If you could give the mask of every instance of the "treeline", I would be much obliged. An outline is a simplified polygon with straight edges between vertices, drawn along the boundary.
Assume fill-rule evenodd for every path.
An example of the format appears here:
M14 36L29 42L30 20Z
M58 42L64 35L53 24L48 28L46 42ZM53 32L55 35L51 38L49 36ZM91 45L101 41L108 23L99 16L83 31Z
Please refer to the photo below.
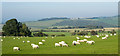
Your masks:
M95 29L103 29L103 26L92 26L88 25L90 26L69 26L65 27L67 26L63 27L57 27L57 26L49 28L47 29L71 29L82 28Z

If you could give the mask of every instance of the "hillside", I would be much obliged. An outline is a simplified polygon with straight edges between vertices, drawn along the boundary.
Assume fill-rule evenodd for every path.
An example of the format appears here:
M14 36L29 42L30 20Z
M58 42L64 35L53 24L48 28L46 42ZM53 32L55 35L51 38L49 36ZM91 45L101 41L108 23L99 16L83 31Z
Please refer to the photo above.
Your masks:
M68 18L61 18L63 19L58 18L54 19L56 18L44 19L36 21L27 22L23 22L25 23L28 24L26 25L32 28L37 28L41 29L50 27L55 26L89 26L87 25L98 26L109 27L113 27L118 26L118 20L117 16L112 16L114 17L100 17L92 18L80 19L76 19L72 20Z

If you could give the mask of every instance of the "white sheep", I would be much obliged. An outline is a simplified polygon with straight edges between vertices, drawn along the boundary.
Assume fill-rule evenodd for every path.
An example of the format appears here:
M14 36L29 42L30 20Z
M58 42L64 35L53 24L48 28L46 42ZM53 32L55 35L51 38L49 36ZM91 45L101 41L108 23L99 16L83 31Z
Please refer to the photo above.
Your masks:
M22 42L25 43L25 41Z
M20 39L19 37L18 39Z
M13 50L15 50L19 51L21 49L18 47L13 47Z
M75 41L73 41L72 44L81 44L79 42Z
M93 41L88 41L85 43L92 44L96 42Z
M107 39L107 37L102 37L102 39Z
M87 41L87 39L82 39L85 41Z
M77 40L77 42L84 42L84 40Z
M99 35L95 35L98 37L99 39Z
M116 35L115 33L114 35Z
M68 47L68 44L64 43L63 45L62 43L62 48L64 46Z
M45 42L45 40L41 40L44 42Z
M31 44L31 46L35 45L36 44Z
M13 39L15 39L14 37Z
M44 43L40 42L39 42L40 45Z
M77 37L75 37L79 40L81 38Z
M29 43L31 41L26 41Z
M44 37L47 39L49 37Z
M112 36L112 34L109 35Z
M33 47L32 45L33 49L38 48L40 47L37 45L33 45Z
M54 38L53 36L52 38Z
M60 44L64 44L66 42L62 41L60 42L58 43Z
M60 45L59 43L55 43L55 47L57 46L61 46Z
M3 41L3 39L0 40Z

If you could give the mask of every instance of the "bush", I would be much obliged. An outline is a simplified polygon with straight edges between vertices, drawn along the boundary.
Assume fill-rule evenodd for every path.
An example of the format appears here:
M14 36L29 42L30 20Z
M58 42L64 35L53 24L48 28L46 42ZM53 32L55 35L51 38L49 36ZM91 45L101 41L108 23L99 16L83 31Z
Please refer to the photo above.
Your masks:
M72 35L76 35L75 31L74 33L73 31Z
M37 32L39 33L32 34L36 37L40 37L47 36L49 35L41 32Z
M90 35L97 35L97 33L98 32L94 31L89 32L92 34Z
M65 34L59 34L61 35L56 35L59 36L65 36Z
M88 35L88 32L84 31L77 33L77 35Z

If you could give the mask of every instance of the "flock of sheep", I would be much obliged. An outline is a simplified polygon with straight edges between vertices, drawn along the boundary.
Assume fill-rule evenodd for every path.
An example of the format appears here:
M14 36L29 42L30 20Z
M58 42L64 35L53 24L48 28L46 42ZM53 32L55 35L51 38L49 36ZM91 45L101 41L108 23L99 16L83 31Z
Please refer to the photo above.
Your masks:
M90 36L84 35L86 36L80 36L86 38L82 40L78 37L76 37L77 40L76 41L72 41L72 45L77 45L81 43L82 42L84 42L88 44L92 44L91 45L95 43L95 41L91 40L87 40L87 39L92 37ZM65 47L63 46L68 47L70 46L64 41L59 41L61 42L55 43L55 47L60 46ZM96 37L100 38L101 36L103 40L108 38L109 36L116 35L116 33L114 34L109 34L111 35L105 34L96 35ZM34 44L35 43L31 43L31 47L34 49L39 48L39 46L39 45L42 45L44 44L42 43L46 41L44 40L43 38L41 42L38 42L38 44L40 44L38 45ZM13 50L18 50L19 52L20 48L18 47L13 47ZM25 42L30 43L29 39L28 41L22 41L23 43L27 43ZM1 43L3 40L4 39L1 39ZM49 37L44 37L47 39ZM12 38L15 40L17 38ZM17 39L20 39L18 36ZM1 35L0 37L2 37ZM53 36L52 38L54 38ZM5 36L4 37L5 39ZM103 36L104 36L104 37L103 38ZM21 38L22 38L22 37L21 36Z

